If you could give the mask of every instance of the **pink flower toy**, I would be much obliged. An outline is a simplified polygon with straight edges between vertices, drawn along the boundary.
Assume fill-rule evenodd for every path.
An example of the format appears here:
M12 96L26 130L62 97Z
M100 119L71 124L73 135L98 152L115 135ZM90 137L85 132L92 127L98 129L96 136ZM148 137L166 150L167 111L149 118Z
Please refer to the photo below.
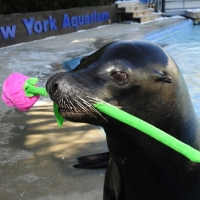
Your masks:
M11 107L15 107L22 111L26 111L30 109L36 102L39 99L40 95L47 96L48 96L48 94L45 89L45 88L36 87L38 80L37 78L30 78L20 73L13 73L4 81L2 89L2 99L5 103L7 105Z
M5 104L10 107L14 107L22 111L28 111L36 102L39 99L40 95L44 96L48 96L46 89L41 87L37 87L38 78L30 78L20 73L17 72L12 74L4 81L2 89L2 99ZM56 104L54 104L54 113L59 126L62 126L64 119L58 112L58 108Z

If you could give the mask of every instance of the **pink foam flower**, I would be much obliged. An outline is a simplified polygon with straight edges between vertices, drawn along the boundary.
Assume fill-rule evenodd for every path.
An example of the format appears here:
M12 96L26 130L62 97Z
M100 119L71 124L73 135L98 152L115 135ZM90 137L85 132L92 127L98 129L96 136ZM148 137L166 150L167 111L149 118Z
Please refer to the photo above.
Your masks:
M30 97L27 97L25 94L24 85L27 79L29 79L30 78L20 73L17 72L12 74L4 81L2 89L2 99L6 105L10 106L11 107L15 107L22 111L26 111L30 109L36 102L39 98L40 97L39 95Z

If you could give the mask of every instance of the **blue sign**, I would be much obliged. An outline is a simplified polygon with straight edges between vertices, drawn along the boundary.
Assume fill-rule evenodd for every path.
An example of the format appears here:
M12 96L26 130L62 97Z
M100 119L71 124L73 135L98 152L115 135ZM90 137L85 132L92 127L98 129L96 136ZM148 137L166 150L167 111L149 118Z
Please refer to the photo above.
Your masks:
M81 26L94 23L98 23L103 21L107 21L110 19L109 12L105 12L97 13L95 10L94 12L89 14L77 16L73 16L71 17L67 14L63 14L62 25L61 29L69 28L73 28L78 29L80 25ZM27 32L27 35L31 35L35 33L38 34L43 33L41 32L55 31L59 29L57 25L57 20L50 15L50 16L47 17L49 18L42 21L37 21L33 18L26 19L22 19L22 21ZM17 26L16 25L13 25L9 26L0 27L0 33L2 36L3 40L11 39L16 37Z
M27 34L30 35L31 35L33 30L35 31L35 33L47 32L48 31L57 30L56 21L56 19L53 19L50 15L48 20L43 20L42 22L40 21L34 21L34 18L30 18L29 20L25 19L22 20L27 30Z
M13 26L0 27L0 31L4 39L15 38L16 32L16 25L11 25Z

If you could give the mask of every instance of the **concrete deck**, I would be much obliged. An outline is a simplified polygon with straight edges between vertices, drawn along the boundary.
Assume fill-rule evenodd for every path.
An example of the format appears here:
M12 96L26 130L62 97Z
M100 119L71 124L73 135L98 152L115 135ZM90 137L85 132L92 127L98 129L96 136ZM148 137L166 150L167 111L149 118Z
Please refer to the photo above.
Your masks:
M94 153L107 151L105 136L100 128L91 125L65 122L62 128L58 128L52 112L52 104L49 98L43 98L28 112L24 113L15 109L9 108L0 100L0 200L56 200L100 200L102 199L105 170L85 170L75 169L71 166L76 163L76 157ZM40 81L40 86L44 86L48 78L53 74L60 71L64 71L61 63L66 60L92 52L110 42L117 40L130 40L142 38L151 32L185 21L187 19L164 19L145 24L115 24L88 30L55 37L44 40L36 41L8 47L0 49L0 87L8 75L13 72L20 72L32 77L39 77Z

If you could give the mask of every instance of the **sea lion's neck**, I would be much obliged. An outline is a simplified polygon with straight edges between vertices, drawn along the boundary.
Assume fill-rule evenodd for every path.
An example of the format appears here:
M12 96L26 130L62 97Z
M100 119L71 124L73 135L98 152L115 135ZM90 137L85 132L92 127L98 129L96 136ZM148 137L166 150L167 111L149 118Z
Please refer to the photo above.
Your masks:
M171 190L177 190L177 196L182 190L186 190L185 195L192 195L186 192L195 190L195 187L199 186L200 180L199 174L200 170L200 164L194 163L190 161L185 157L181 155L173 150L150 137L136 130L132 130L133 128L126 127L122 125L115 129L115 131L107 129L105 129L107 136L107 141L109 150L111 157L118 167L123 174L123 177L127 177L127 183L134 185L137 183L134 180L141 180L146 183L151 190L156 187L168 191L171 187ZM134 183L128 183L128 180L133 180ZM160 183L164 184L161 187ZM150 173L152 176L148 177ZM129 178L132 176L132 179ZM124 182L126 183L126 179Z

